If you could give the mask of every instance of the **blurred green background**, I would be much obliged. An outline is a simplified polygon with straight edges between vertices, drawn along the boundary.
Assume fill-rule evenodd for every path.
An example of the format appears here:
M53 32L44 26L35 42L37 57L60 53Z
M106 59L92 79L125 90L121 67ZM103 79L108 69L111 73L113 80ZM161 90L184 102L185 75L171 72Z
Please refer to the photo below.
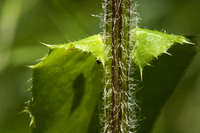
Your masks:
M29 125L30 120L27 114L23 113L25 102L31 97L31 93L27 91L31 86L31 71L27 66L38 62L40 58L47 54L47 48L41 44L41 42L49 44L60 44L80 39L103 31L102 26L102 16L103 12L102 5L102 0L0 0L0 133L30 133L31 131ZM175 92L164 108L155 126L154 133L200 133L200 58L200 54L198 54L190 66L190 69L186 73L181 82L178 86ZM141 18L140 27L184 35L195 36L192 41L200 42L200 37L198 37L200 30L200 0L138 0L138 12Z

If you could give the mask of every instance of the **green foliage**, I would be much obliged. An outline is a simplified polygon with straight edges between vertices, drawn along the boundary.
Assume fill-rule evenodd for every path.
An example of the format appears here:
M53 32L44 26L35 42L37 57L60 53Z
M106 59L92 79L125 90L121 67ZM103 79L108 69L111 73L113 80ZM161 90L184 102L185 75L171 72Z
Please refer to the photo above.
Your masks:
M134 64L132 65L134 73L130 76L135 80L131 83L136 85L136 92L135 92L137 108L135 112L137 119L135 131L137 133L149 133L154 125L154 123L159 115L162 108L168 99L174 91L176 87L186 70L187 66L191 63L192 59L196 53L195 46L190 43L184 36L171 35L157 31L153 31L145 29L134 29L132 35L134 43L135 42L135 46L132 52L133 61L138 68L134 67L133 68ZM184 45L188 42L191 45ZM180 44L185 44L183 45L178 45Z
M76 48L81 50L85 52L91 52L97 59L102 61L103 63L106 59L105 50L102 37L101 35L96 35L89 37L85 39L79 41L73 42L67 44L61 45L53 45L43 44L45 45L51 49L56 48L63 48L67 49L72 48Z
M102 91L104 79L103 74L103 68L102 64L98 64L95 57L91 53L83 52L75 48L71 48L67 49L63 48L54 48L50 54L40 63L33 67L33 89L32 87L33 100L30 109L34 119L33 132L36 133L85 133L89 130L89 126L93 126L92 119L97 103L101 98L99 94Z
M32 66L33 70L33 83L32 92L33 98L29 107L32 116L33 124L33 133L96 133L100 132L99 114L100 115L102 94L104 86L104 66L108 60L106 54L108 47L103 44L103 39L100 34L78 41L62 45L47 45L50 49L49 54L41 62L34 66ZM132 57L133 63L131 67L134 71L133 75L130 76L135 78L132 84L137 84L136 88L132 88L136 94L136 102L140 110L133 112L137 114L135 120L136 127L134 128L134 132L139 133L146 133L150 132L159 113L166 101L173 91L195 53L195 47L192 45L172 45L176 43L188 43L188 41L182 36L169 35L164 33L143 29L134 29L132 32L132 41L136 43L132 52ZM140 73L145 66L142 82L140 79ZM148 64L152 64L153 67L145 67ZM173 55L171 56L166 55L167 51ZM159 58L156 60L153 58ZM134 67L136 65L139 67Z
M26 65L35 64L36 61L47 53L47 47L41 46L39 42L44 42L50 44L62 44L62 43L80 39L95 34L102 31L102 26L103 22L99 22L99 13L102 13L102 1L98 0L82 0L77 1L71 0L0 0L0 52L0 108L0 133L30 133L28 115L20 113L24 107L24 102L31 98L31 93L25 90L31 86L31 69L27 69ZM159 115L159 129L157 133L194 133L200 131L200 127L198 123L200 123L200 110L199 105L200 97L199 92L200 88L200 84L199 80L200 76L200 54L198 54L193 61L183 80L179 84L173 96L162 111L161 118ZM165 30L170 33L195 36L195 37L190 38L194 43L197 38L200 44L200 37L196 36L200 32L200 13L198 13L199 9L200 1L198 0L191 1L185 0L178 1L174 0L138 0L139 4L137 11L142 19L139 23L139 27L144 27L161 31ZM91 14L95 14L96 17L92 17ZM144 70L150 66L146 66ZM153 68L155 66L151 63Z
M190 43L186 38L182 36L172 35L156 31L149 30L145 29L140 29L138 28L131 31L133 40L135 43L135 47L133 51L132 52L132 57L134 58L134 62L138 65L142 74L142 72L144 67L148 65L150 65L150 62L155 58L159 58L157 57L164 53L165 54L171 54L166 51L175 43L177 43L181 44L186 43Z

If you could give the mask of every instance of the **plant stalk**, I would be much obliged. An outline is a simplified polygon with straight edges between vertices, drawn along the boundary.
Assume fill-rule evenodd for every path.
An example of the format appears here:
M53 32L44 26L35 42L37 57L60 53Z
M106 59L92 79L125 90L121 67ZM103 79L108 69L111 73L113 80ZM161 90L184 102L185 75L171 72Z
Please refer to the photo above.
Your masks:
M129 57L130 51L129 53L130 33L130 16L131 18L130 11L130 0L106 0L105 19L106 26L105 35L105 41L106 45L111 45L111 50L110 48L109 55L111 56L110 61L107 65L107 74L106 78L108 83L107 85L105 97L106 97L105 104L105 124L104 133L128 133L129 122L128 117L129 112L128 109L128 103L129 81Z

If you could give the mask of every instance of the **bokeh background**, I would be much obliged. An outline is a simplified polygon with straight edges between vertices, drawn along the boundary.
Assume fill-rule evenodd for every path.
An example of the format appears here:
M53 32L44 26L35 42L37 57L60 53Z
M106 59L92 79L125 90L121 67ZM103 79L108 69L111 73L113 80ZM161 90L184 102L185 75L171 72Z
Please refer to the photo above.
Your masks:
M81 39L88 36L99 33L103 31L102 26L103 25L102 18L103 11L102 6L102 0L0 0L0 133L30 133L29 123L30 121L29 116L23 112L25 103L31 97L31 93L27 89L31 87L31 70L27 66L37 63L40 58L47 54L47 48L41 44L41 42L49 44L60 44ZM154 133L200 133L200 57L199 53L195 58L173 95L167 103L164 108L155 125ZM138 5L137 9L141 19L140 23L140 27L184 35L191 36L193 41L200 44L200 37L198 37L200 33L200 0L137 0Z

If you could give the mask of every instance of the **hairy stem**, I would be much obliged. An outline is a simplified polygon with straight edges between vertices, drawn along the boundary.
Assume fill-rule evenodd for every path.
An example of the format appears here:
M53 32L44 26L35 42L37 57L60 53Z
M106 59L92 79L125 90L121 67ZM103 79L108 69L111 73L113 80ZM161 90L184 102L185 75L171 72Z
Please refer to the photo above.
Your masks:
M128 99L129 83L128 79L129 71L129 56L130 26L130 0L106 0L106 4L105 19L106 23L105 40L106 46L111 44L111 48L108 54L111 56L110 61L107 65L107 75L106 73L107 84L105 96L105 124L104 133L128 133L128 116L129 112L128 109ZM111 68L108 67L111 66Z

